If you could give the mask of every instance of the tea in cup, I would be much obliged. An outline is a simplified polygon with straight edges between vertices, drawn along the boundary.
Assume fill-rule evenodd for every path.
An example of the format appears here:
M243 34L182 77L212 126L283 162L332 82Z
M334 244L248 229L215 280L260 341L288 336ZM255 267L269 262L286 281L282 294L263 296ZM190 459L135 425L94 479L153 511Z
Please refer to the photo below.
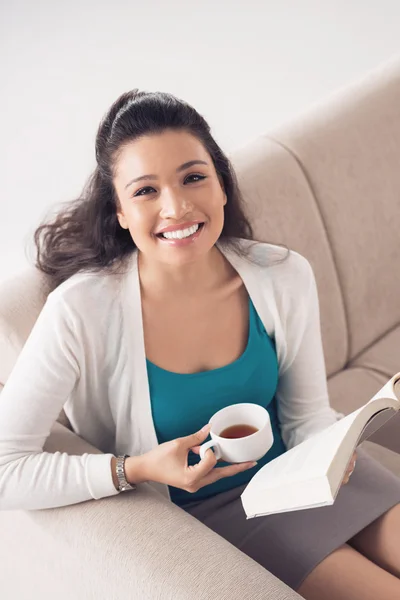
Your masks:
M211 440L200 446L200 458L203 459L208 448L213 448L217 460L221 459L226 462L237 463L255 461L263 457L273 444L274 439L269 414L265 408L257 404L247 403L240 403L227 406L214 414L209 421L211 425L210 434Z

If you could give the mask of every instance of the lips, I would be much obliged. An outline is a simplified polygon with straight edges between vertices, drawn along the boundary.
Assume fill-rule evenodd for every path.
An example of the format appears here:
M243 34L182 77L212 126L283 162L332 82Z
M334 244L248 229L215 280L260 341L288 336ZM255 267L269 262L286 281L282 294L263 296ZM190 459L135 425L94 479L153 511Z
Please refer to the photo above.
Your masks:
M199 225L204 223L199 220L195 220L197 221L192 221L183 223L178 225L172 225L161 229L154 233L158 236L163 233L168 232L178 231L190 228L194 225L199 224Z
M201 231L200 230L204 224L204 222L200 221L196 221L196 222L184 227L178 227L180 228L172 227L174 228L166 227L168 228L162 230L155 234L158 237L162 237L160 238L165 239L163 235L163 233L168 233L172 231L181 231L184 229L188 229L194 225L198 225L199 226L197 230L197 231Z
M195 233L192 234L187 237L178 237L166 238L161 234L156 235L156 236L164 246L164 244L173 247L178 247L189 246L195 243L197 239L201 237L205 224L200 224Z

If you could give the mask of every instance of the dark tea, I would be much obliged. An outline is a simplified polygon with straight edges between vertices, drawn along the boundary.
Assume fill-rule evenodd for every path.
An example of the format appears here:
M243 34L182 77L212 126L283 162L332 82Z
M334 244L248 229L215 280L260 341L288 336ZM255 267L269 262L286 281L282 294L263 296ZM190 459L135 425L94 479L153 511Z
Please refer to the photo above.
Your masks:
M224 429L219 435L220 437L225 438L233 439L245 437L253 434L258 431L258 428L250 425L242 424L230 426Z

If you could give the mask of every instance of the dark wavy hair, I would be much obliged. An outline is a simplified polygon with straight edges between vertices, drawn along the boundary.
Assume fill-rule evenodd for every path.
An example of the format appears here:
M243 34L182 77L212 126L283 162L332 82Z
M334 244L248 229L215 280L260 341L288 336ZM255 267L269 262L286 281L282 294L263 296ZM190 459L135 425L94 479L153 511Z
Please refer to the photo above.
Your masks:
M121 150L128 143L148 134L161 133L166 130L184 130L193 135L202 143L212 159L216 172L222 179L227 201L224 207L224 225L218 241L231 248L236 253L249 259L249 250L240 246L240 239L254 240L253 229L243 210L243 200L234 170L229 160L215 141L205 120L192 106L168 93L139 91L134 89L121 95L111 106L101 121L97 132L95 146L96 166L85 185L79 198L68 202L66 207L58 212L55 218L39 225L34 234L36 249L36 267L48 276L50 285L53 289L76 273L82 271L117 270L123 266L136 247L128 229L121 228L117 218L117 211L121 208L113 182L116 164Z

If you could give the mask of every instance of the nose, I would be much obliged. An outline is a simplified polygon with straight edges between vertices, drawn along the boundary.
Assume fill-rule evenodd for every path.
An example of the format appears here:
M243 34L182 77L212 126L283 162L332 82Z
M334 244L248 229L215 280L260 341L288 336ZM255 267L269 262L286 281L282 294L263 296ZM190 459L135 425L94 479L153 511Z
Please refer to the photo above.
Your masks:
M160 217L164 219L169 218L173 218L177 220L181 219L185 215L189 212L190 208L190 204L185 197L184 193L180 190L166 190L162 193L161 200Z

